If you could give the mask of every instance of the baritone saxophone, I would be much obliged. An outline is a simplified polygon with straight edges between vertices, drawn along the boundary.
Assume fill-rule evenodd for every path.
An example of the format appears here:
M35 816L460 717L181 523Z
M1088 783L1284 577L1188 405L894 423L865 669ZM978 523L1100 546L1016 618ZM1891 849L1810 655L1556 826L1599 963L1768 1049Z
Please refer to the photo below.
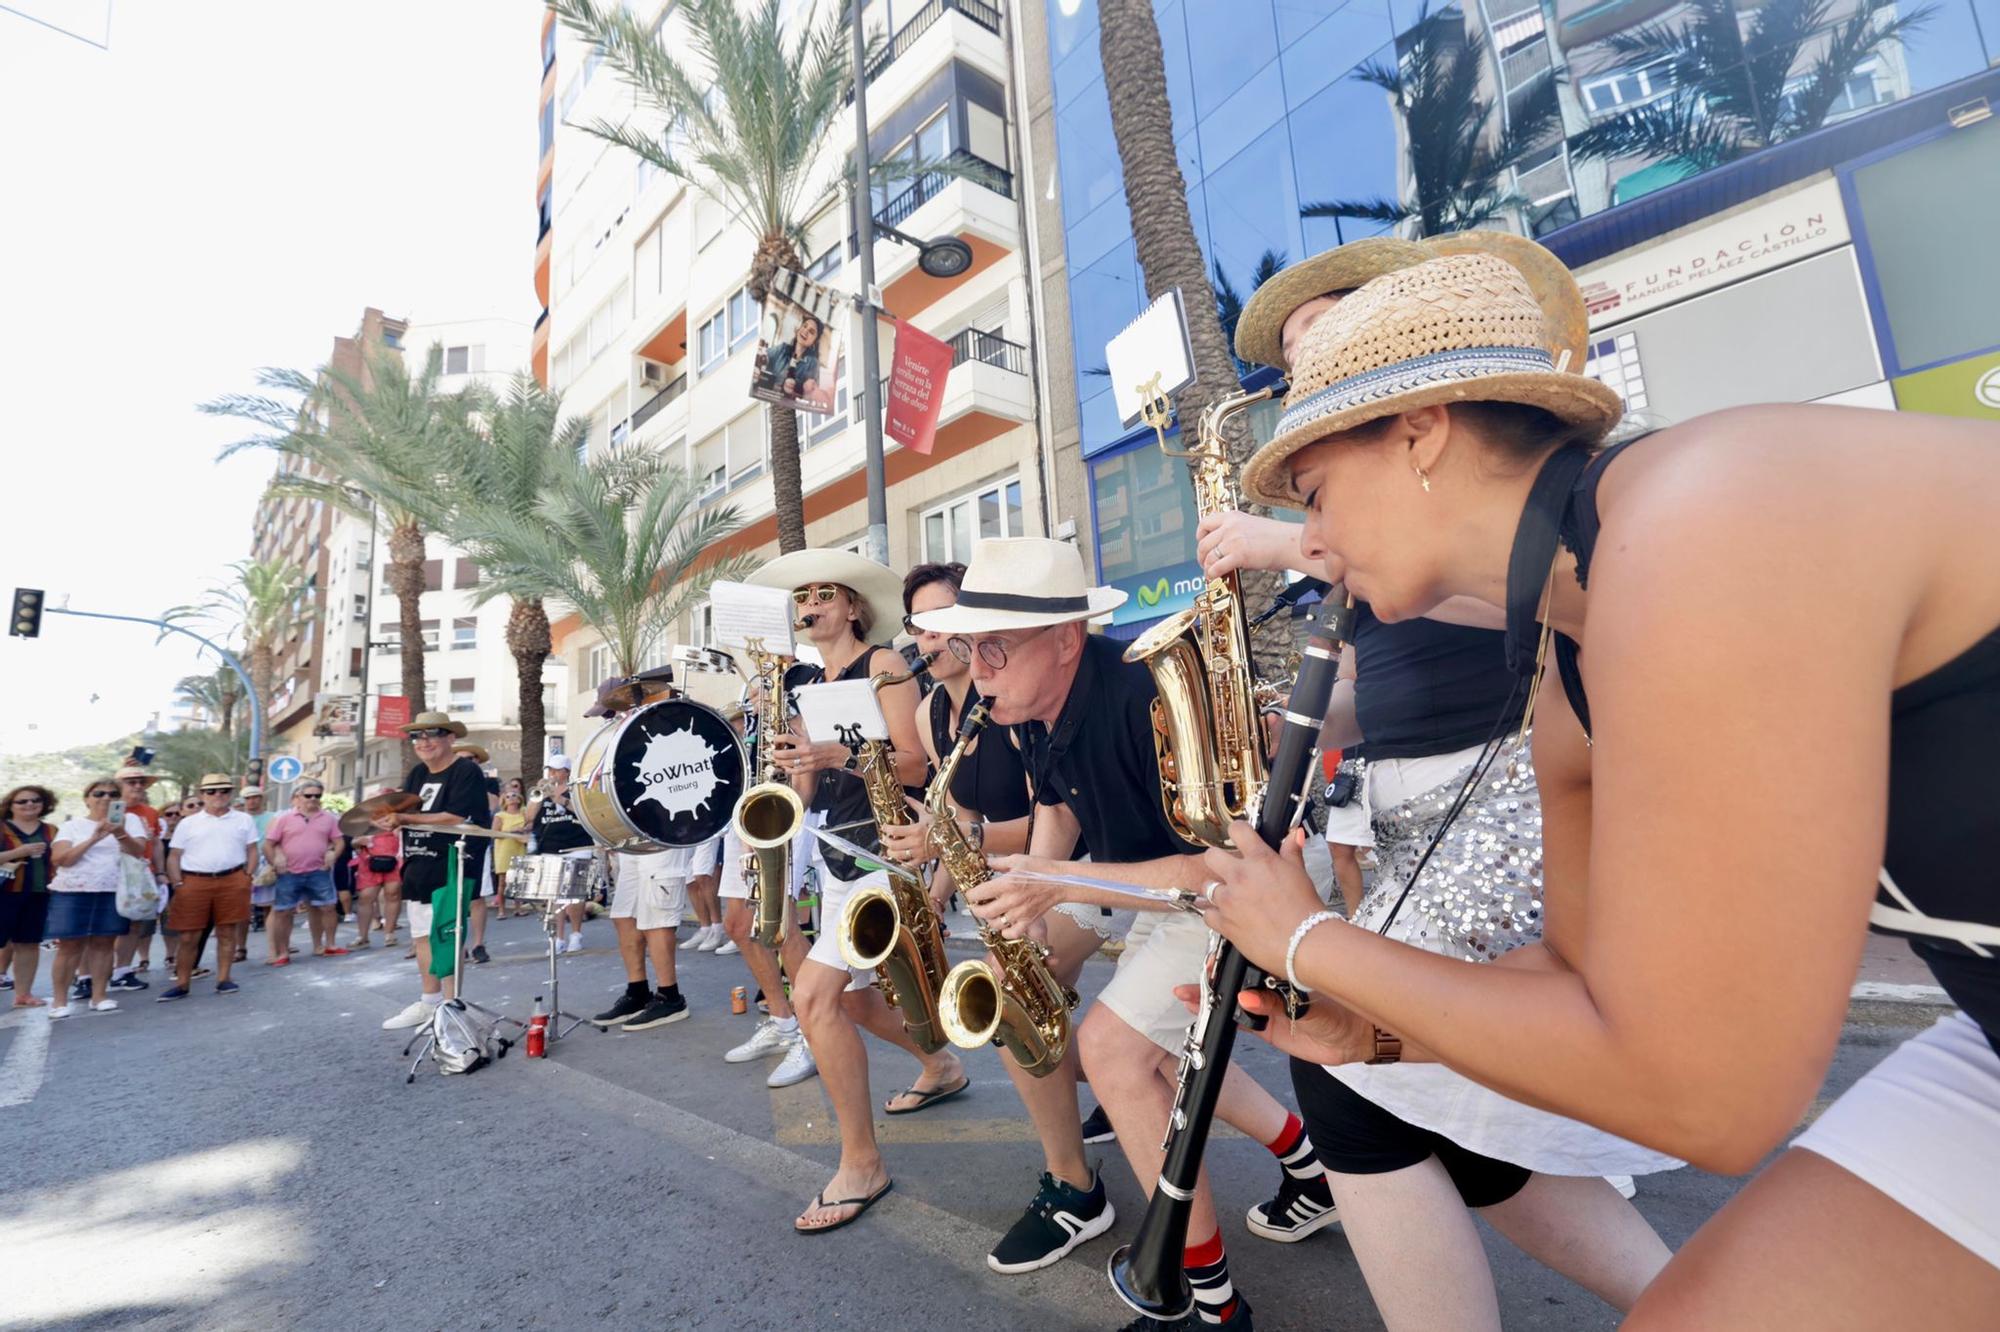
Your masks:
M1033 938L1010 939L982 920L979 935L991 958L962 961L946 975L939 996L940 1021L952 1045L971 1050L991 1042L1006 1049L1025 1072L1043 1078L1060 1066L1070 1042L1070 1013L1079 1000L1075 991L1057 981L1046 965L1047 948ZM948 790L969 745L990 720L984 703L968 709L951 752L926 791L925 804L931 815L930 841L962 892L993 876L981 851L972 846L958 825Z
M921 877L910 867L889 864L888 885L863 888L849 895L835 934L844 960L850 967L877 972L876 984L891 1005L899 1009L908 1035L928 1054L943 1048L947 1041L939 1019L938 997L947 969L942 927ZM877 826L908 824L913 819L894 767L892 745L881 739L862 742L858 767ZM924 655L910 672L876 674L869 682L878 699L883 689L907 682L929 666L936 653Z

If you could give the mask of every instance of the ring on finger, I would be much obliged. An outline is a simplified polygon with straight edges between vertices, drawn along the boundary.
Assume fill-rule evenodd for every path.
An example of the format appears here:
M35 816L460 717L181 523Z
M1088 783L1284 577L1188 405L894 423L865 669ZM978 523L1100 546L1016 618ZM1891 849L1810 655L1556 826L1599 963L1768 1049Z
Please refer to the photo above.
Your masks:
M1203 885L1202 894L1211 904L1219 906L1219 891L1224 885L1223 881L1216 879L1211 879Z

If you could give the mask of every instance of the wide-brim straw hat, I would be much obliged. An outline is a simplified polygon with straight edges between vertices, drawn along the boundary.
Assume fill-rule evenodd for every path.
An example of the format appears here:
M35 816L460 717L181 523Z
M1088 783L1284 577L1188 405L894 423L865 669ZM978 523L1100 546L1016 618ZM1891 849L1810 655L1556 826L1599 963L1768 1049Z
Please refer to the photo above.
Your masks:
M236 789L236 781L227 774L211 773L203 775L197 786L197 790L206 790L212 788L226 788L232 792Z
M490 753L486 748L476 743L466 742L453 745L453 752L463 754L474 759L476 763L485 764L490 760Z
M119 781L130 779L142 779L149 785L159 780L158 775L151 773L144 769L136 766L126 766L118 769L114 776L114 780Z
M443 712L427 711L418 714L408 723L399 728L406 735L417 730L437 728L447 729L453 736L461 739L468 733L464 724L451 718Z
M902 579L885 566L851 552L825 548L810 548L781 555L758 569L746 581L755 585L792 591L817 583L836 583L853 591L868 608L870 618L869 639L885 643L895 632L903 614ZM813 605L795 609L794 616L815 611Z
M1286 320L1304 303L1331 292L1349 292L1382 275L1418 264L1432 255L1419 243L1385 235L1352 241L1280 270L1258 286L1239 314L1235 337L1236 355L1245 362L1284 368L1281 331Z
M1291 484L1289 460L1300 449L1323 438L1381 418L1425 406L1463 402L1509 402L1544 408L1568 424L1600 432L1617 423L1623 403L1616 391L1577 372L1556 370L1546 320L1524 275L1515 266L1485 253L1439 257L1370 281L1314 323L1302 339L1275 437L1252 456L1242 472L1242 492L1252 501L1293 509L1301 506Z
M915 615L914 622L926 631L954 634L979 634L1051 625L1106 616L1127 600L1127 593L1111 587L1089 586L1080 552L1066 541L1038 538L998 538L977 541L954 605Z

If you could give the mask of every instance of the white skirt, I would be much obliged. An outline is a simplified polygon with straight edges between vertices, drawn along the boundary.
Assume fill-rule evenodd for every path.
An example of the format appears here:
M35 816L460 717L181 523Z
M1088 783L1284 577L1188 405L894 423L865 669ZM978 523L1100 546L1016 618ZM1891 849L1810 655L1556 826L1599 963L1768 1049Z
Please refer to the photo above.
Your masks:
M1431 953L1481 962L1541 938L1541 813L1529 756L1507 742L1391 922L1387 935ZM1438 1133L1464 1148L1541 1173L1560 1175L1648 1174L1680 1167L1682 1162L1574 1120L1522 1104L1436 1063L1329 1066L1328 1071L1359 1094L1410 1124ZM1380 930L1480 751L1470 749L1432 757L1370 762L1366 786L1380 875L1355 917L1358 927Z

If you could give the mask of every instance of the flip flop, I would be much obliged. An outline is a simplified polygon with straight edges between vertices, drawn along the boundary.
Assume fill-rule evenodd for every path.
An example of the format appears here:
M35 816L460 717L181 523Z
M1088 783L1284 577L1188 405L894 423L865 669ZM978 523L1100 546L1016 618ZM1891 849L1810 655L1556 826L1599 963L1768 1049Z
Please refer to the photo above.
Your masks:
M46 1001L33 995L17 996L13 1001L13 1008L37 1008L46 1006Z
M957 1084L951 1087L926 1090L920 1090L913 1087L894 1094L890 1099L904 1095L913 1095L920 1098L916 1104L899 1109L892 1109L885 1103L884 1114L901 1115L916 1113L938 1103L959 1095L968 1089L970 1084L969 1075L962 1075Z
M893 1189L893 1180L889 1180L873 1193L865 1197L845 1199L829 1202L823 1198L824 1190L815 1196L811 1208L819 1208L856 1206L858 1210L851 1215L823 1226L810 1227L801 1225L795 1220L795 1233L803 1235L816 1235L840 1229L860 1219L875 1203Z

